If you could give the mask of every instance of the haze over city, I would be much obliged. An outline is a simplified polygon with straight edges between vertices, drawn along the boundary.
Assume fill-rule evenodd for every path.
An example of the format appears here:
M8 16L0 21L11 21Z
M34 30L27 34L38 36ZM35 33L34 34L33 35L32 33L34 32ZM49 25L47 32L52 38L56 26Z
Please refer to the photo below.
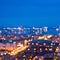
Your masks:
M60 60L60 0L0 0L0 60Z

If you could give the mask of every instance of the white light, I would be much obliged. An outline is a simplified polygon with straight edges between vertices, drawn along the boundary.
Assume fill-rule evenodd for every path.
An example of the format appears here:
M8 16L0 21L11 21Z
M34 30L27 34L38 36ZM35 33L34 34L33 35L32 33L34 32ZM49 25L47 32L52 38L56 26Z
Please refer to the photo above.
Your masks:
M28 50L30 50L29 48Z
M53 45L53 43L50 44Z
M38 43L35 44L38 45Z
M3 55L3 53L0 54Z
M12 43L16 44L16 42L14 42Z
M30 45L30 43L27 44Z
M34 43L31 44L34 45Z
M4 53L5 55L7 54L5 53Z
M44 27L44 32L47 32L48 31L48 27Z
M48 49L51 51L52 51L52 48Z
M17 28L12 28L15 29Z
M1 33L2 33L1 29L0 32Z
M7 27L7 29L12 29L9 27Z
M19 27L17 29L19 30L23 29Z
M56 28L56 31L59 31L59 28Z

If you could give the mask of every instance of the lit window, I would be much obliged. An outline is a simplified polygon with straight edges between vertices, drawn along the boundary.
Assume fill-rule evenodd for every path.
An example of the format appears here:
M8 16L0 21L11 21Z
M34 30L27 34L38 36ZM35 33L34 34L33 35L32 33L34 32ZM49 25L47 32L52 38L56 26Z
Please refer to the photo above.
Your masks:
M37 58L37 56L34 57Z
M28 50L30 50L29 48Z
M16 44L16 42L13 42L13 44Z
M27 59L22 59L25 60Z
M38 45L38 43L35 44Z
M31 44L34 45L34 43Z
M30 45L30 43L27 44Z
M52 48L54 46L49 46Z
M3 53L0 54L3 55Z
M28 41L30 42L32 40L29 39Z
M42 48L40 48L40 52L42 52Z
M33 49L36 50L36 48Z
M32 56L29 57L32 58Z
M49 49L45 48L46 51Z
M46 44L47 43L42 44L45 46Z
M53 43L50 44L53 45Z
M23 57L26 57L26 55L23 55Z
M48 45L47 47L49 47Z
M33 40L32 38L31 41Z
M60 46L60 43L59 44Z
M5 53L4 53L5 55L7 54Z
M58 42L57 40L56 42Z
M52 51L52 48L50 48L49 51Z
M32 38L34 37L33 35Z

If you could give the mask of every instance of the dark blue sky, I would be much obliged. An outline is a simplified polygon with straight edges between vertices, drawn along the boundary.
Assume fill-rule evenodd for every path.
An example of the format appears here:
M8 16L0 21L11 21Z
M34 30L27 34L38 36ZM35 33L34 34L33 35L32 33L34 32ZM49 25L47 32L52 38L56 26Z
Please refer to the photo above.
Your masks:
M20 25L21 26L29 27L32 26L30 27L35 26L37 27L42 26L60 26L60 0L0 0L0 26L16 26Z

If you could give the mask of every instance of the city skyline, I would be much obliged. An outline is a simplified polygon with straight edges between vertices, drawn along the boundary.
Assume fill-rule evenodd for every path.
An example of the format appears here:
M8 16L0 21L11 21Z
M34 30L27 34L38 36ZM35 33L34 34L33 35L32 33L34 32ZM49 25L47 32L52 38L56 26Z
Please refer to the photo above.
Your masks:
M0 60L60 60L60 0L0 0Z

